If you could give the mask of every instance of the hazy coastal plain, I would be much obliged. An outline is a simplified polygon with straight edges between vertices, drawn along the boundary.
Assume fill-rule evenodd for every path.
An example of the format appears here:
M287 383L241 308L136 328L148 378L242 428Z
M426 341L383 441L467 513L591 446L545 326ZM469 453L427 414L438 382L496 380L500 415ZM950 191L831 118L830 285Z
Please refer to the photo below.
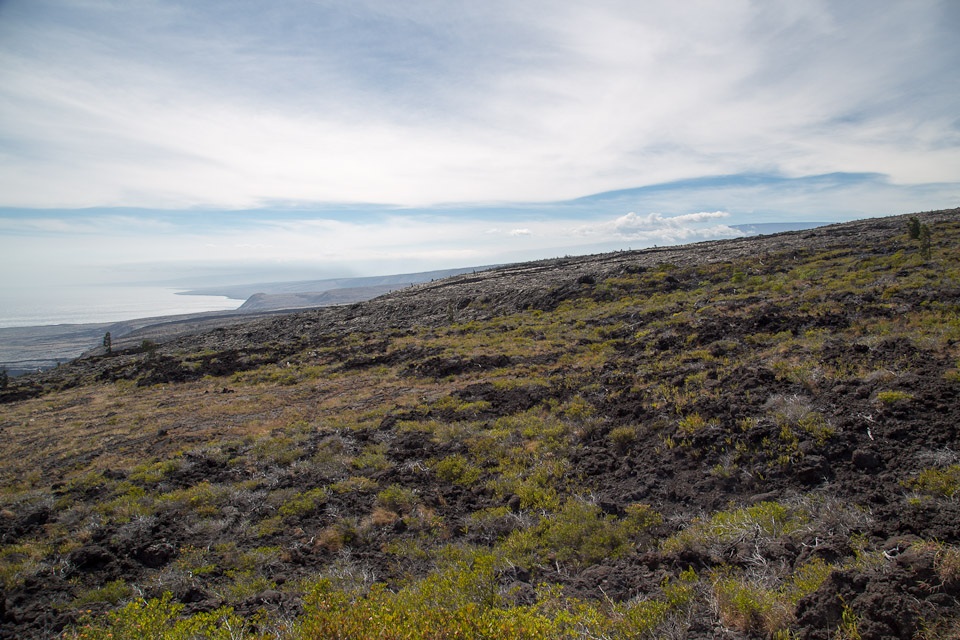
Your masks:
M224 285L187 290L178 290L166 287L96 286L13 291L4 295L10 302L0 318L0 364L12 375L50 368L102 346L105 334L110 331L113 348L130 348L147 340L162 342L179 336L235 324L291 310L349 304L366 300L413 284L489 268L484 266L382 276Z

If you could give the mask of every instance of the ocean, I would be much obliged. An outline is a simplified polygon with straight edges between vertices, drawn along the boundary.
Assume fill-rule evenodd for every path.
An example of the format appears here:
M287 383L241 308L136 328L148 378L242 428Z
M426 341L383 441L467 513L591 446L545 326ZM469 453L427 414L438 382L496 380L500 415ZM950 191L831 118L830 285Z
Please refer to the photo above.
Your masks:
M91 286L65 286L32 288L0 286L0 328L65 324L103 323L161 316L237 309L244 301L217 296L176 295L184 289L152 286L136 286L97 285Z

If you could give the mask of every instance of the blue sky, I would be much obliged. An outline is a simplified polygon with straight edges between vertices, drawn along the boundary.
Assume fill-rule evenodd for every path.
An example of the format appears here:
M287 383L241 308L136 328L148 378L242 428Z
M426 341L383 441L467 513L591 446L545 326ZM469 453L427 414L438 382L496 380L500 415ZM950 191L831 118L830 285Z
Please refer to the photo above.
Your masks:
M242 270L274 280L279 274L356 275L461 266L612 248L692 241L734 235L736 223L838 220L960 206L960 4L952 0L896 2L750 2L396 1L386 0L252 2L141 0L0 0L0 242L5 272L26 283L66 282L72 279L169 279Z

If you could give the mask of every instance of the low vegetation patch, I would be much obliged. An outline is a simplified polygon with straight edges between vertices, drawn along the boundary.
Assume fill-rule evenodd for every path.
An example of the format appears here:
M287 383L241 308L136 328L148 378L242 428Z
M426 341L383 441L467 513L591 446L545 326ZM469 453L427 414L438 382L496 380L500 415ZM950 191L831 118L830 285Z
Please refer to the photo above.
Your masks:
M923 470L916 476L903 482L906 486L916 491L933 496L953 498L960 492L960 464L955 464L944 468L928 468Z

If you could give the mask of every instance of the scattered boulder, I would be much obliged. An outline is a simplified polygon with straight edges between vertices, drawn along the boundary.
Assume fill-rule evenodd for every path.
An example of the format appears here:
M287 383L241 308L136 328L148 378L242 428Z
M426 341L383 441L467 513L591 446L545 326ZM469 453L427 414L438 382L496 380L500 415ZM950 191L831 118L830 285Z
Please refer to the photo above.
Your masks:
M797 477L804 483L808 485L812 485L821 481L828 475L830 468L825 457L818 455L806 455L798 464L796 470Z
M867 449L856 449L852 455L851 460L854 466L860 469L867 470L875 469L880 466L880 462L879 458L875 452Z
M163 566L172 559L175 554L175 550L172 544L166 543L157 543L138 551L134 557L143 565L150 568L158 568Z
M101 546L95 545L88 545L76 549L69 554L68 558L71 564L77 569L83 571L96 571L115 561L116 557L108 550Z

